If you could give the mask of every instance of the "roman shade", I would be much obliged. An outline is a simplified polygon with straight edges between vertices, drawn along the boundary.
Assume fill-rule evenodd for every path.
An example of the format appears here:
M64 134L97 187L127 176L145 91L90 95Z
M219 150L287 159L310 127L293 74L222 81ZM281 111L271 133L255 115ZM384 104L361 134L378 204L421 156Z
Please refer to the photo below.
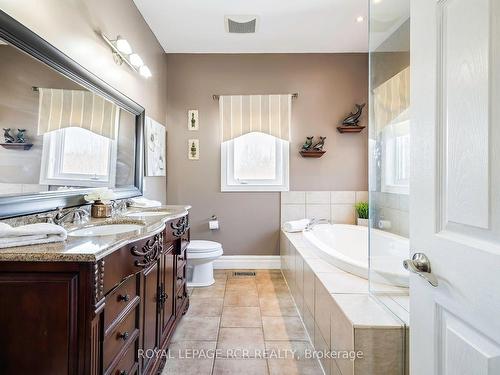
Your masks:
M38 136L56 130L71 127L76 127L83 128L108 138L115 140L117 136L119 108L118 106L100 96L88 91L45 88L39 88L39 103Z
M245 95L219 96L219 102L221 141L224 142L230 140L251 132L260 132L268 134L287 141L291 140L291 94L285 94L283 95Z
M397 74L374 89L374 118L377 130L380 131L392 122L407 110L410 105L410 67L408 67Z

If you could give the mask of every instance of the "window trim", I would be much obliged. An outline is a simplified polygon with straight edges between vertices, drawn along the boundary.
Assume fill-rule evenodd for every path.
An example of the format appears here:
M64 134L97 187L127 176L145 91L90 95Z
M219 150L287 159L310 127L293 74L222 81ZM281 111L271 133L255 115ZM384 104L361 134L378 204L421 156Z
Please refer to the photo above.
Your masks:
M268 180L246 180L239 183L233 178L234 170L233 166L234 154L234 140L232 139L221 143L221 192L274 192L289 191L290 146L289 142L274 136L276 144L276 162L278 179L281 180L281 183L269 183ZM228 172L232 170L232 174Z
M405 195L409 195L409 184L396 184L394 183L397 165L396 156L396 138L403 136L409 135L409 120L398 122L387 126L382 132L382 138L383 142L382 155L381 182L381 191L384 192ZM390 140L392 145L392 150L390 150L391 155L389 155L388 145ZM388 164L390 158L390 167ZM392 176L388 178L389 174Z
M111 139L111 148L108 156L109 170L109 174L105 176L103 175L97 179L89 179L88 175L84 175L64 173L60 171L62 164L63 141L66 129L71 129L71 127L44 134L43 139L43 143L39 184L45 185L66 186L92 188L103 187L115 188L116 172L116 165L115 161L117 157L117 142Z

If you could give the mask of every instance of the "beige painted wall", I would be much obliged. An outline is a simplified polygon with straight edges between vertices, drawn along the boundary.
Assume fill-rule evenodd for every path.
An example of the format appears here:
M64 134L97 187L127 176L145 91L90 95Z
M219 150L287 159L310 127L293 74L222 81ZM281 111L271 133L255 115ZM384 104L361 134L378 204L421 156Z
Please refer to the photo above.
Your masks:
M166 58L164 52L134 4L132 0L0 0L0 8L42 37L96 75L140 104L145 108L148 115L161 123L165 123L166 91ZM118 35L125 37L150 68L154 76L147 80L132 71L125 65L119 66L114 63L109 47L101 37L101 32L112 38ZM145 177L145 196L165 201L166 195L166 183L164 177Z
M299 93L299 98L293 101L292 117L291 170L291 190L367 190L367 132L355 135L338 133L335 126L353 109L354 103L367 102L368 58L366 54L257 54L245 55L205 54L167 54L169 76L167 84L167 120L169 125L167 148L168 178L167 199L169 203L188 203L193 205L191 218L193 238L209 239L222 242L226 255L278 255L280 201L279 193L220 193L220 146L218 126L218 103L212 99L212 94L240 94ZM297 151L307 135L327 136L326 147L327 153L320 159L303 159ZM187 142L189 138L200 138L200 161L187 160ZM187 109L199 109L200 132L188 132L187 127ZM212 214L218 215L222 228L215 232L208 231L208 220ZM366 125L367 120L364 115L361 122Z

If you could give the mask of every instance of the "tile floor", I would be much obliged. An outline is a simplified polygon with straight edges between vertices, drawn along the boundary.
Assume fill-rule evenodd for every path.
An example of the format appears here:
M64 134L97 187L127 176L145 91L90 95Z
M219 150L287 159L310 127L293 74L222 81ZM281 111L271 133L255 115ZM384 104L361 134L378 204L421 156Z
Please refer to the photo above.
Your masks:
M190 309L177 328L170 346L168 359L162 375L233 375L322 375L323 371L316 359L307 359L305 354L313 349L280 270L257 270L255 277L233 276L234 270L216 270L215 275L216 283L210 287L191 290Z

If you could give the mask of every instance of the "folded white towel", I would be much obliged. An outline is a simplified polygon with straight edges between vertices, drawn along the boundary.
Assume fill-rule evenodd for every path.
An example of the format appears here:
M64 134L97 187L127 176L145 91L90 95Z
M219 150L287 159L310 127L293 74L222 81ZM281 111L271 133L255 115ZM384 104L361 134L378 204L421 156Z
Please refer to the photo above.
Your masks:
M17 227L13 227L5 223L0 223L0 248L30 245L64 241L67 237L67 231L62 227L54 224L46 223L39 223L26 225Z
M148 199L144 197L136 197L131 199L131 203L130 205L131 207L142 208L148 208L159 207L162 205L160 201L152 200Z
M283 223L283 230L287 232L300 232L304 230L310 222L310 220L308 219L303 219L301 220L291 221Z

